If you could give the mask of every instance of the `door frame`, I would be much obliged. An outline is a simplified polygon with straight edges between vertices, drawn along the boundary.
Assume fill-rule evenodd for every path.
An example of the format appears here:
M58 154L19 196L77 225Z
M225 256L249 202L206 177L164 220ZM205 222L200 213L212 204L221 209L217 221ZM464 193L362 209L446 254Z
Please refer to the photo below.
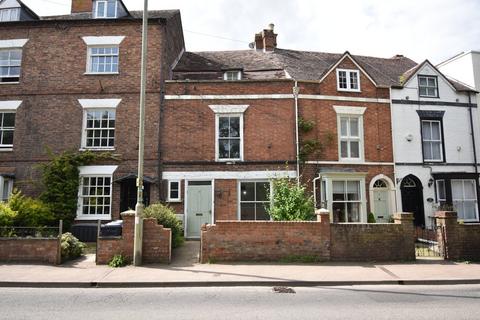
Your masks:
M427 227L426 220L427 220L425 216L425 203L424 198L423 185L421 181L418 177L413 174L409 174L404 177L401 179L399 190L400 188L400 192L402 207L402 211L405 211L404 200L403 195L403 191L406 187L403 187L404 179L408 177L409 177L414 181L416 185L415 189L417 189L417 195L419 198L420 204L419 209L420 207L420 212L417 213L422 217L421 219L421 223L423 220L423 227ZM419 226L415 223L415 213L413 213L414 217L414 223L415 227Z
M388 214L393 217L396 210L397 205L396 200L396 190L395 185L391 179L391 178L383 174L379 174L374 177L370 180L369 187L369 202L370 212L375 213L374 192L375 190L374 185L377 180L384 180L387 184L387 188L383 189L387 192L388 210Z
M187 238L188 220L188 183L191 181L210 181L211 183L211 194L212 192L211 209L212 213L211 218L211 224L213 224L215 220L215 210L214 212L215 204L215 197L214 199L215 194L214 189L215 191L215 179L206 179L199 178L195 179L185 179L184 182L184 237ZM193 238L197 238L195 237L190 237Z

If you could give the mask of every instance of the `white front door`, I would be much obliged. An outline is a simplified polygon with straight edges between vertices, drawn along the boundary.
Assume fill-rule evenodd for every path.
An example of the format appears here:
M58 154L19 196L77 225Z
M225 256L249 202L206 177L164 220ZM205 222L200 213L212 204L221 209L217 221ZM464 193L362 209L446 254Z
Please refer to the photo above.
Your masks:
M380 189L378 190L374 190L373 194L374 200L374 212L375 218L377 222L388 222L390 217L389 209L388 196L388 190L384 190Z
M188 181L186 194L187 200L186 217L186 238L200 238L200 230L203 223L212 223L212 181Z

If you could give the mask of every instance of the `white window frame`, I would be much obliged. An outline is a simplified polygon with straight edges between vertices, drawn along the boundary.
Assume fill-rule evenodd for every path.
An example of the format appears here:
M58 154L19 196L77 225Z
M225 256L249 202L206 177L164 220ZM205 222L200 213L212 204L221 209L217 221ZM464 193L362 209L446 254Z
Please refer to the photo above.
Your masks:
M22 71L23 50L22 48L0 48L0 51L4 51L9 52L9 57L12 56L10 52L15 51L20 51L20 59L18 65L16 64L12 64L12 61L17 61L15 60L7 60L8 64L9 65L5 65L2 67L9 67L7 68L18 67L19 69L19 73L17 77L17 75L0 75L0 78L16 78L18 77L18 80L14 81L10 81L0 82L0 83L5 84L12 84L19 83Z
M0 113L14 113L15 115L15 125L16 123L16 111L23 101L19 100L13 100L11 101L0 101ZM13 151L13 144L11 145L0 146L0 152L11 151ZM15 126L13 130L15 133Z
M351 69L342 69L338 68L336 69L337 83L337 90L340 91L355 92L359 92L361 91L360 78L360 72L359 70ZM346 74L346 80L347 88L341 88L340 85L340 72L345 72ZM350 74L354 72L357 76L357 87L359 88L352 88L352 86Z
M95 13L94 18L97 19L114 19L118 18L118 1L119 0L115 1L115 13L114 17L108 17L107 15L108 9L107 11L108 5L109 0L96 0L94 3L95 9ZM98 11L99 3L104 3L105 7L103 16L100 16L98 15Z
M247 105L211 105L209 106L215 114L215 162L225 162L244 161L244 113L249 106ZM219 156L219 117L239 117L240 141L240 158L221 159Z
M337 138L338 150L338 157L339 161L350 162L364 162L364 137L363 116L367 108L366 107L344 106L333 106L334 109L337 115L337 132L338 140ZM341 130L341 117L354 117L358 118L359 150L359 158L341 157L341 143L342 139Z
M1 8L0 11L0 22L6 22L19 21L20 19L21 7L14 7L12 8ZM4 11L5 12L9 12L9 14L6 14L10 17L5 20L2 19Z
M325 199L321 199L322 203L326 205L326 209L330 212L330 221L333 221L333 181L360 181L360 222L364 223L367 222L367 202L365 184L366 178L366 174L352 173L353 174L343 173L326 173L321 175L322 187L325 187L325 192L321 191L322 197L326 197Z
M0 132L0 150L1 151L12 151L13 149L13 142L12 140L12 144L3 144L2 142L3 138ZM0 122L0 131L12 131L14 137L15 129L15 122L13 128L11 127L4 127L7 129L4 129L3 125L4 124ZM10 113L14 115L15 120L13 121L16 121L16 111L14 110L1 110L0 108L0 114L6 113ZM3 117L0 117L0 121L2 121Z
M273 182L270 180L266 180L262 179L258 180L253 180L249 179L251 180L238 180L237 185L238 194L237 197L238 201L237 202L237 217L238 221L249 221L247 220L242 220L241 217L241 204L244 203L264 203L267 201L242 201L241 198L241 184L244 183L269 183L270 193L270 197L269 195L270 201L270 206L272 205L273 193ZM272 220L271 216L269 220L256 220L255 218L255 221L267 221ZM255 193L256 191L256 185L255 187ZM255 194L255 198L256 200L256 196Z
M80 103L83 109L83 120L82 127L81 146L80 151L87 150L115 150L116 139L117 133L117 114L116 110L122 99L79 99L79 103ZM87 115L89 111L113 111L115 114L115 129L114 146L102 147L91 147L87 146L87 127L86 129L87 121Z
M444 161L443 138L442 125L442 121L440 120L425 119L421 119L421 128L422 146L421 144L422 149L422 153L424 162L442 162ZM423 150L424 148L424 143L426 142L434 143L439 143L440 147L440 159L427 159L425 154ZM435 122L439 124L438 129L439 127L439 140L433 140L433 138L429 139L430 140L425 139L423 132L423 123L426 122L430 123L430 129L432 138L433 136L432 132L432 127L431 123ZM433 155L433 148L432 151L432 157Z
M225 70L223 79L226 81L237 81L242 79L242 72L238 70L228 70L230 71L226 71ZM231 74L235 74L235 79L229 79L229 75L233 75Z
M180 202L182 198L181 197L181 181L179 180L169 180L168 183L168 194L167 201L170 202ZM172 183L178 183L178 196L177 198L171 197L172 185Z
M6 202L10 197L13 191L13 189L14 179L12 178L1 176L0 177L0 201L2 201ZM7 189L8 196L5 200L5 198L3 198L4 190L5 192L4 187L5 181L8 181L8 191Z
M81 150L115 150L115 143L117 130L116 109L114 108L92 109L87 109L84 109L83 115L82 146ZM115 127L113 128L114 132L114 142L113 146L87 146L87 131L92 130L91 128L87 128L88 114L90 112L105 112L105 111L109 112L113 112L115 115ZM100 130L113 130L110 128L97 128Z
M109 166L83 166L79 167L79 175L80 181L79 185L78 196L77 215L76 220L111 220L112 214L113 183L113 174L118 166ZM110 178L110 207L109 214L97 215L98 214L93 215L87 214L89 215L83 215L83 178L85 177Z
M436 76L422 75L418 75L418 93L420 97L433 98L438 98L439 96L438 82L438 78ZM428 91L427 89L426 92L427 94L421 94L420 89L421 88L433 89L435 90L435 94L433 95L428 95ZM425 78L427 85L425 86L421 86L420 83L420 78ZM435 82L435 86L433 87L428 85L428 81L429 79L433 79Z
M92 75L112 75L119 74L120 60L120 49L119 45L96 45L94 46L88 46L87 51L87 68L85 74ZM117 57L117 71L106 71L102 72L98 71L93 71L92 68L92 60L93 56L116 57ZM105 54L93 54L92 51L95 48L115 48L117 49L117 53L116 55L112 54L107 55Z
M476 203L475 204L475 218L473 219L466 219L459 217L458 216L458 220L462 220L466 222L477 222L479 221L478 210L477 187L476 180L474 179L451 179L451 187L452 199L452 203L455 207L455 202L457 201L461 201L463 206L463 202L467 201ZM465 199L465 183L466 181L473 182L474 190L475 191L474 198L469 199ZM453 182L462 182L462 187L463 199L455 199L454 197L453 186ZM458 210L455 209L457 212L458 214Z

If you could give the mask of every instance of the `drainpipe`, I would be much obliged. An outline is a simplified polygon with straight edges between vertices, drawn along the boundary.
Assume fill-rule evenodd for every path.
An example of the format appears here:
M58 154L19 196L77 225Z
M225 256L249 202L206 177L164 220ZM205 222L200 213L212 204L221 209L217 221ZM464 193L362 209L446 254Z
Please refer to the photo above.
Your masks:
M391 134L392 144L393 169L394 195L394 204L395 212L399 211L398 205L397 194L398 189L397 182L397 174L396 159L395 138L395 131L396 133L395 126L394 117L393 104L392 89L393 88L389 87L390 107ZM372 201L371 198L370 201Z
M298 127L299 123L298 106L298 101L299 89L297 80L295 80L295 84L293 88L293 92L295 104L295 125L296 145L296 162L297 180L297 184L299 187L300 183L300 169L299 148L299 131Z
M472 112L471 96L471 92L468 92L469 112L469 117L471 129L472 142L473 146L474 167L474 170L477 177L475 180L476 182L477 199L478 201L479 189L478 169L477 160L476 145L474 128Z

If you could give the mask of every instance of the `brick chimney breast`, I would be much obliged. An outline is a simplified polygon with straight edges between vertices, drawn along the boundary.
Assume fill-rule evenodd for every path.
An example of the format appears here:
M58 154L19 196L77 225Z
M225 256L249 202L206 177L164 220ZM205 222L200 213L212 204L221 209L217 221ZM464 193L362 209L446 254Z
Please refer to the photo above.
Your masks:
M273 51L277 47L277 43L276 39L278 35L274 33L274 24L272 23L270 24L269 24L268 28L263 30L262 32L255 34L255 46L256 50L264 50L265 52L269 52Z
M92 12L93 4L93 0L72 0L71 13L79 13Z

